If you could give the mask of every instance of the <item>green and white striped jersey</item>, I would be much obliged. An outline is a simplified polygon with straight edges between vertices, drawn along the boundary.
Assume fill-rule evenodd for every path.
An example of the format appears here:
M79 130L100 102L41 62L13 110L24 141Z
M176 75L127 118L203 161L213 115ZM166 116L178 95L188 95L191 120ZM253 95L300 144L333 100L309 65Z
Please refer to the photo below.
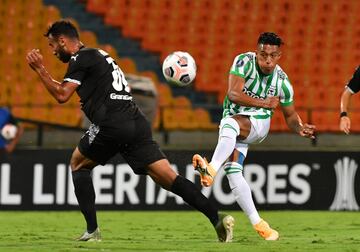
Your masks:
M269 96L280 96L280 106L287 106L293 104L293 94L294 94L292 86L286 74L277 64L272 74L266 75L262 73L256 62L256 54L253 52L246 52L235 57L230 73L241 77L245 79L245 84L243 90L244 93L252 97L257 98L264 99ZM223 103L223 118L237 114L249 115L254 116L257 118L267 118L273 115L273 111L270 109L259 108L242 106L234 103L229 100L227 95Z

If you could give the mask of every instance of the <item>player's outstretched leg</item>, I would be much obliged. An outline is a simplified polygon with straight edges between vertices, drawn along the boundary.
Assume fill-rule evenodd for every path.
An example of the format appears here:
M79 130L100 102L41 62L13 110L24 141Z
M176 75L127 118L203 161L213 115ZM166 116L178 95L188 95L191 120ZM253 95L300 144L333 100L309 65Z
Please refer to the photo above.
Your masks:
M154 181L165 189L181 197L185 202L205 215L212 224L216 231L219 241L224 242L230 242L232 238L232 232L234 224L234 218L231 216L218 213L218 210L209 199L204 196L196 185L187 179L179 175L172 169L168 160L162 159L153 163L148 166L148 173Z
M236 201L247 216L254 228L263 239L268 240L278 240L279 236L278 232L270 227L268 223L262 219L260 217L253 201L250 188L242 174L243 168L239 163L235 162L227 162L224 166L225 172L229 181L229 185L234 196Z
M217 172L221 167L223 163L227 160L234 150L236 143L237 136L241 135L240 134L240 127L237 121L233 118L229 117L222 120L220 126L219 135L219 139L210 163L209 163L203 158L197 154L194 155L192 160L194 168L200 173L201 183L203 186L207 187L212 185L215 176ZM249 123L249 119L246 119Z
M84 234L77 238L75 239L78 241L93 241L97 242L101 241L101 237L100 230L98 227L94 232L90 233L87 231L84 232Z
M206 159L201 157L199 154L195 154L192 159L193 166L196 171L198 171L200 175L200 179L202 186L207 187L211 186L213 182L215 175L216 177L216 172L214 168L208 163Z
M208 217L215 229L220 242L231 242L233 237L234 218L232 216L221 213L221 215L218 211L213 205L201 192L192 182L186 179L181 176L177 176L170 190L177 195L183 198L184 201Z

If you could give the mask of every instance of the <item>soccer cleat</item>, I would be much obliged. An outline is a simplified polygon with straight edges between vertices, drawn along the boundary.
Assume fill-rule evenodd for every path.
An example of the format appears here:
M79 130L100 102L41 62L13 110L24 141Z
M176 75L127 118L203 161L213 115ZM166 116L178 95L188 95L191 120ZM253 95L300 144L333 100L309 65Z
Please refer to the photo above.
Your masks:
M75 240L79 241L92 241L99 242L101 241L101 237L100 230L98 227L94 232L90 233L87 232L89 231L84 231L86 232Z
M257 224L256 224L253 226L255 230L256 230L258 234L266 240L278 240L279 238L279 234L276 230L272 229L266 221L262 220Z
M208 164L207 160L204 158L202 158L199 154L195 154L192 160L194 169L198 171L200 175L200 179L202 186L207 187L211 186L213 182L216 172L212 166Z
M233 236L233 229L235 222L234 218L230 215L222 214L220 212L218 222L215 227L215 229L217 233L218 239L221 242L226 242L224 243L231 242L232 242Z

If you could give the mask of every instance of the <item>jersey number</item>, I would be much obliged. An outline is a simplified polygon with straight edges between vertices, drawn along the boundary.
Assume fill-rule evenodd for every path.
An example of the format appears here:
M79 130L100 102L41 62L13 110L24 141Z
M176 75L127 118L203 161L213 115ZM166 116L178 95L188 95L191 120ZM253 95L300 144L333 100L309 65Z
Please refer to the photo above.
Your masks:
M105 58L108 63L112 65L113 69L112 73L113 79L112 85L113 87L116 91L120 91L124 90L129 93L130 93L130 89L123 73L119 67L115 62L113 58L108 55L108 53L100 49L99 50L99 51Z

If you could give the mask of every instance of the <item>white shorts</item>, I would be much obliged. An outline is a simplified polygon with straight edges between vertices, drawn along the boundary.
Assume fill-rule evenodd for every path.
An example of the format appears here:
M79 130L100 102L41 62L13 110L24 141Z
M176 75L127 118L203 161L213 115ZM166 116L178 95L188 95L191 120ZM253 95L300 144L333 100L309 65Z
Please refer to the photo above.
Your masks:
M257 119L251 116L249 117L251 124L251 129L249 134L247 138L243 140L239 140L238 138L235 147L235 149L239 151L241 153L246 157L248 149L248 144L257 144L261 142L265 139L268 134L270 127L271 117L264 119ZM221 121L220 128L221 128L222 123Z

